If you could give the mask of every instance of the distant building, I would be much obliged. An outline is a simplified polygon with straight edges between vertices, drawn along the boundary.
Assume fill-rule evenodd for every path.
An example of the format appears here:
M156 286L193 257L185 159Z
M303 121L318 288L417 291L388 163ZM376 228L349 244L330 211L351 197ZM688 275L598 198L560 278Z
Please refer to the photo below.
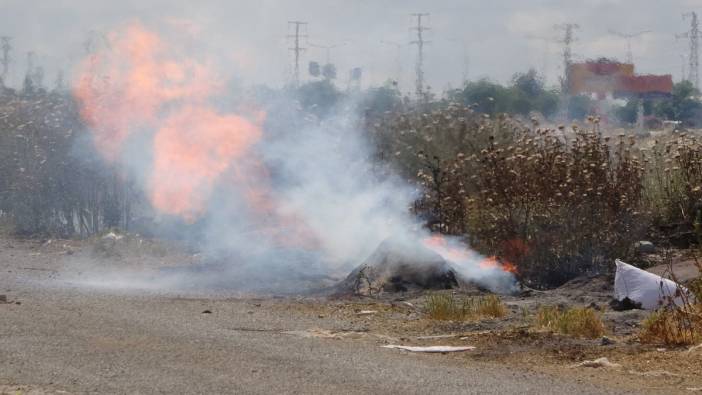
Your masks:
M597 99L639 97L649 98L654 97L665 97L671 95L673 87L672 75L636 75L633 64L617 62L604 58L597 60L571 64L568 73L568 86L570 94L587 94Z

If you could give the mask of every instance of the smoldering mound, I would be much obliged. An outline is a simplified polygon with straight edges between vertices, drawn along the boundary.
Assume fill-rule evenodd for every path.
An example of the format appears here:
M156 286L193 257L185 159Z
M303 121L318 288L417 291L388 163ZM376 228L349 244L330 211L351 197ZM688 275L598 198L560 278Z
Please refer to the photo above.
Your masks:
M387 239L381 243L378 247L362 264L357 267L340 283L334 288L334 292L340 294L349 294L370 295L381 292L402 292L429 289L451 289L459 286L456 270L438 254L423 246L418 242L396 237Z

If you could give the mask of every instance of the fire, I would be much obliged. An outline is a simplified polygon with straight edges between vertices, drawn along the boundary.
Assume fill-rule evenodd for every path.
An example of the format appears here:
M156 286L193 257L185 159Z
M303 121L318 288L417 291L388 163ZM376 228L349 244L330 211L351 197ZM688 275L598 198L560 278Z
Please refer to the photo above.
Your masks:
M433 235L423 240L423 244L427 247L433 250L446 259L455 263L461 263L474 261L477 255L464 246L452 245L447 238L441 235ZM517 267L513 263L495 256L491 256L483 259L477 264L479 268L487 270L496 269L515 274L517 273Z
M145 188L152 206L161 213L178 216L191 223L203 215L217 185L234 185L248 206L249 214L254 215L257 229L252 230L281 246L316 247L317 239L304 222L291 213L281 214L269 183L269 172L253 148L261 137L265 113L249 106L242 109L248 116L218 112L208 101L223 88L209 67L181 54L158 35L137 22L109 34L107 47L95 51L80 66L74 92L80 105L81 115L91 129L96 149L109 162L129 160L124 153L133 151L125 146L132 137L140 137L139 141L153 143L145 147L152 162L145 179ZM178 20L173 22L179 29L189 26L186 21ZM197 34L196 30L186 30L191 34Z
M180 215L192 222L204 209L208 198L217 179L232 165L233 161L246 154L251 144L259 138L261 132L258 126L241 117L233 115L220 115L206 107L193 107L183 109L167 118L158 130L154 138L154 158L153 171L149 180L150 197L154 207L167 214Z
M97 150L108 160L113 161L118 158L127 139L141 127L153 126L160 114L168 104L178 100L203 100L216 88L205 67L189 60L173 59L168 58L169 49L156 34L135 23L126 27L123 31L112 33L108 36L109 48L99 49L80 64L74 92L80 104L81 116L91 128Z
M96 147L107 161L117 161L123 153L124 145L131 136L140 133L153 133L153 166L147 182L147 188L152 205L161 212L180 216L189 221L196 219L202 212L216 182L228 171L233 170L238 174L246 174L240 160L261 137L262 115L255 112L253 122L239 115L220 114L209 106L207 100L220 89L220 85L208 67L184 56L180 56L156 34L135 23L108 36L109 46L94 53L80 65L78 80L74 90L79 102L82 116L91 129Z
M489 256L479 263L479 267L486 269L500 269L506 272L517 274L517 267L513 264L507 261L501 259L496 256Z
M470 256L469 252L465 249L464 249L449 245L448 240L444 237L440 235L432 235L424 240L424 245L437 252L446 259L457 262L469 260Z

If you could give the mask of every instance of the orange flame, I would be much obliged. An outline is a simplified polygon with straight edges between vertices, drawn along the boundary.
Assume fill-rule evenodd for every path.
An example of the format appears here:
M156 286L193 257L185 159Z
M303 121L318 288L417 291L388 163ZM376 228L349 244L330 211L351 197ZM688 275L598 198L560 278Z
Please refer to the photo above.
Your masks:
M503 271L515 274L517 273L517 267L513 264L509 262L499 258L496 256L489 256L479 263L479 267L486 269L499 269Z
M437 252L446 259L458 263L472 260L473 255L468 249L455 246L452 246L444 236L436 234L424 239L423 244L429 248ZM515 274L517 273L517 266L509 262L496 256L492 256L482 260L478 265L481 268L486 270L493 269L499 269L503 271Z
M189 220L194 220L202 211L215 183L222 173L226 171L233 161L246 153L252 142L256 141L261 133L257 126L241 117L233 115L220 115L206 107L191 107L182 109L165 120L156 134L154 140L154 167L149 182L150 195L153 205L163 213L180 215Z
M123 145L130 135L141 127L153 126L164 107L172 101L185 99L202 101L216 88L205 67L189 60L169 59L167 55L168 49L156 34L135 23L126 27L122 33L111 33L108 37L110 49L104 48L94 53L80 64L77 82L74 88L74 92L80 104L81 116L93 130L96 147L105 158L111 161L116 160L121 153Z
M221 114L207 104L207 100L220 90L221 85L207 66L179 54L156 34L136 22L108 35L109 48L99 49L81 63L74 91L80 105L81 115L92 131L96 148L105 159L112 162L122 159L125 144L133 134L153 133L153 166L147 179L147 190L152 206L162 213L180 216L191 223L204 213L208 199L219 181L235 183L257 218L260 231L281 244L312 245L315 239L305 224L291 215L280 215L267 183L268 173L251 148L262 136L261 126L266 115L259 111L249 108L250 119L234 114ZM178 21L177 26L181 26L187 21Z
M75 89L75 94L81 106L81 115L92 129L96 148L109 161L116 161L122 153L125 143L132 134L148 131L155 132L153 140L153 168L148 180L148 191L152 205L161 212L181 216L191 222L201 213L217 179L260 138L261 132L259 126L237 115L222 115L207 106L206 100L220 88L207 67L187 58L174 56L174 52L158 36L135 22L123 30L109 35L109 48L100 49L83 62Z

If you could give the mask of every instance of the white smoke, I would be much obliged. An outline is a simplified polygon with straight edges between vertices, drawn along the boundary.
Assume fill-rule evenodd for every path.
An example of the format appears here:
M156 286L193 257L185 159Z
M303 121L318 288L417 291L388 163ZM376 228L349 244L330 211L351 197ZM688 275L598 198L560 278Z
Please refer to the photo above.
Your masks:
M319 279L340 278L370 255L377 246L389 237L413 238L417 244L429 235L409 210L418 193L417 189L373 161L374 150L359 125L363 123L353 99L343 102L327 115L319 119L301 111L294 95L281 90L258 105L266 112L262 138L241 157L232 158L229 171L219 176L205 200L205 209L192 225L174 218L165 218L167 233L192 238L191 242L201 247L207 265L181 270L165 271L144 281L137 279L132 272L121 277L113 272L102 284L132 284L136 287L192 288L225 287L272 290L286 292L313 285ZM148 194L148 180L153 168L153 130L137 130L123 145L118 164L131 172L139 187ZM490 288L503 290L515 282L513 276L500 270L484 270L477 265L482 259L477 253L469 252L468 258L455 262L459 273ZM237 98L209 97L222 112L236 105L238 115L253 103L243 94ZM252 206L252 185L265 192L265 210ZM255 166L238 166L236 161L252 162ZM244 169L247 174L231 177ZM190 174L178 174L186 179ZM247 182L235 182L243 177ZM152 127L159 129L158 121Z

